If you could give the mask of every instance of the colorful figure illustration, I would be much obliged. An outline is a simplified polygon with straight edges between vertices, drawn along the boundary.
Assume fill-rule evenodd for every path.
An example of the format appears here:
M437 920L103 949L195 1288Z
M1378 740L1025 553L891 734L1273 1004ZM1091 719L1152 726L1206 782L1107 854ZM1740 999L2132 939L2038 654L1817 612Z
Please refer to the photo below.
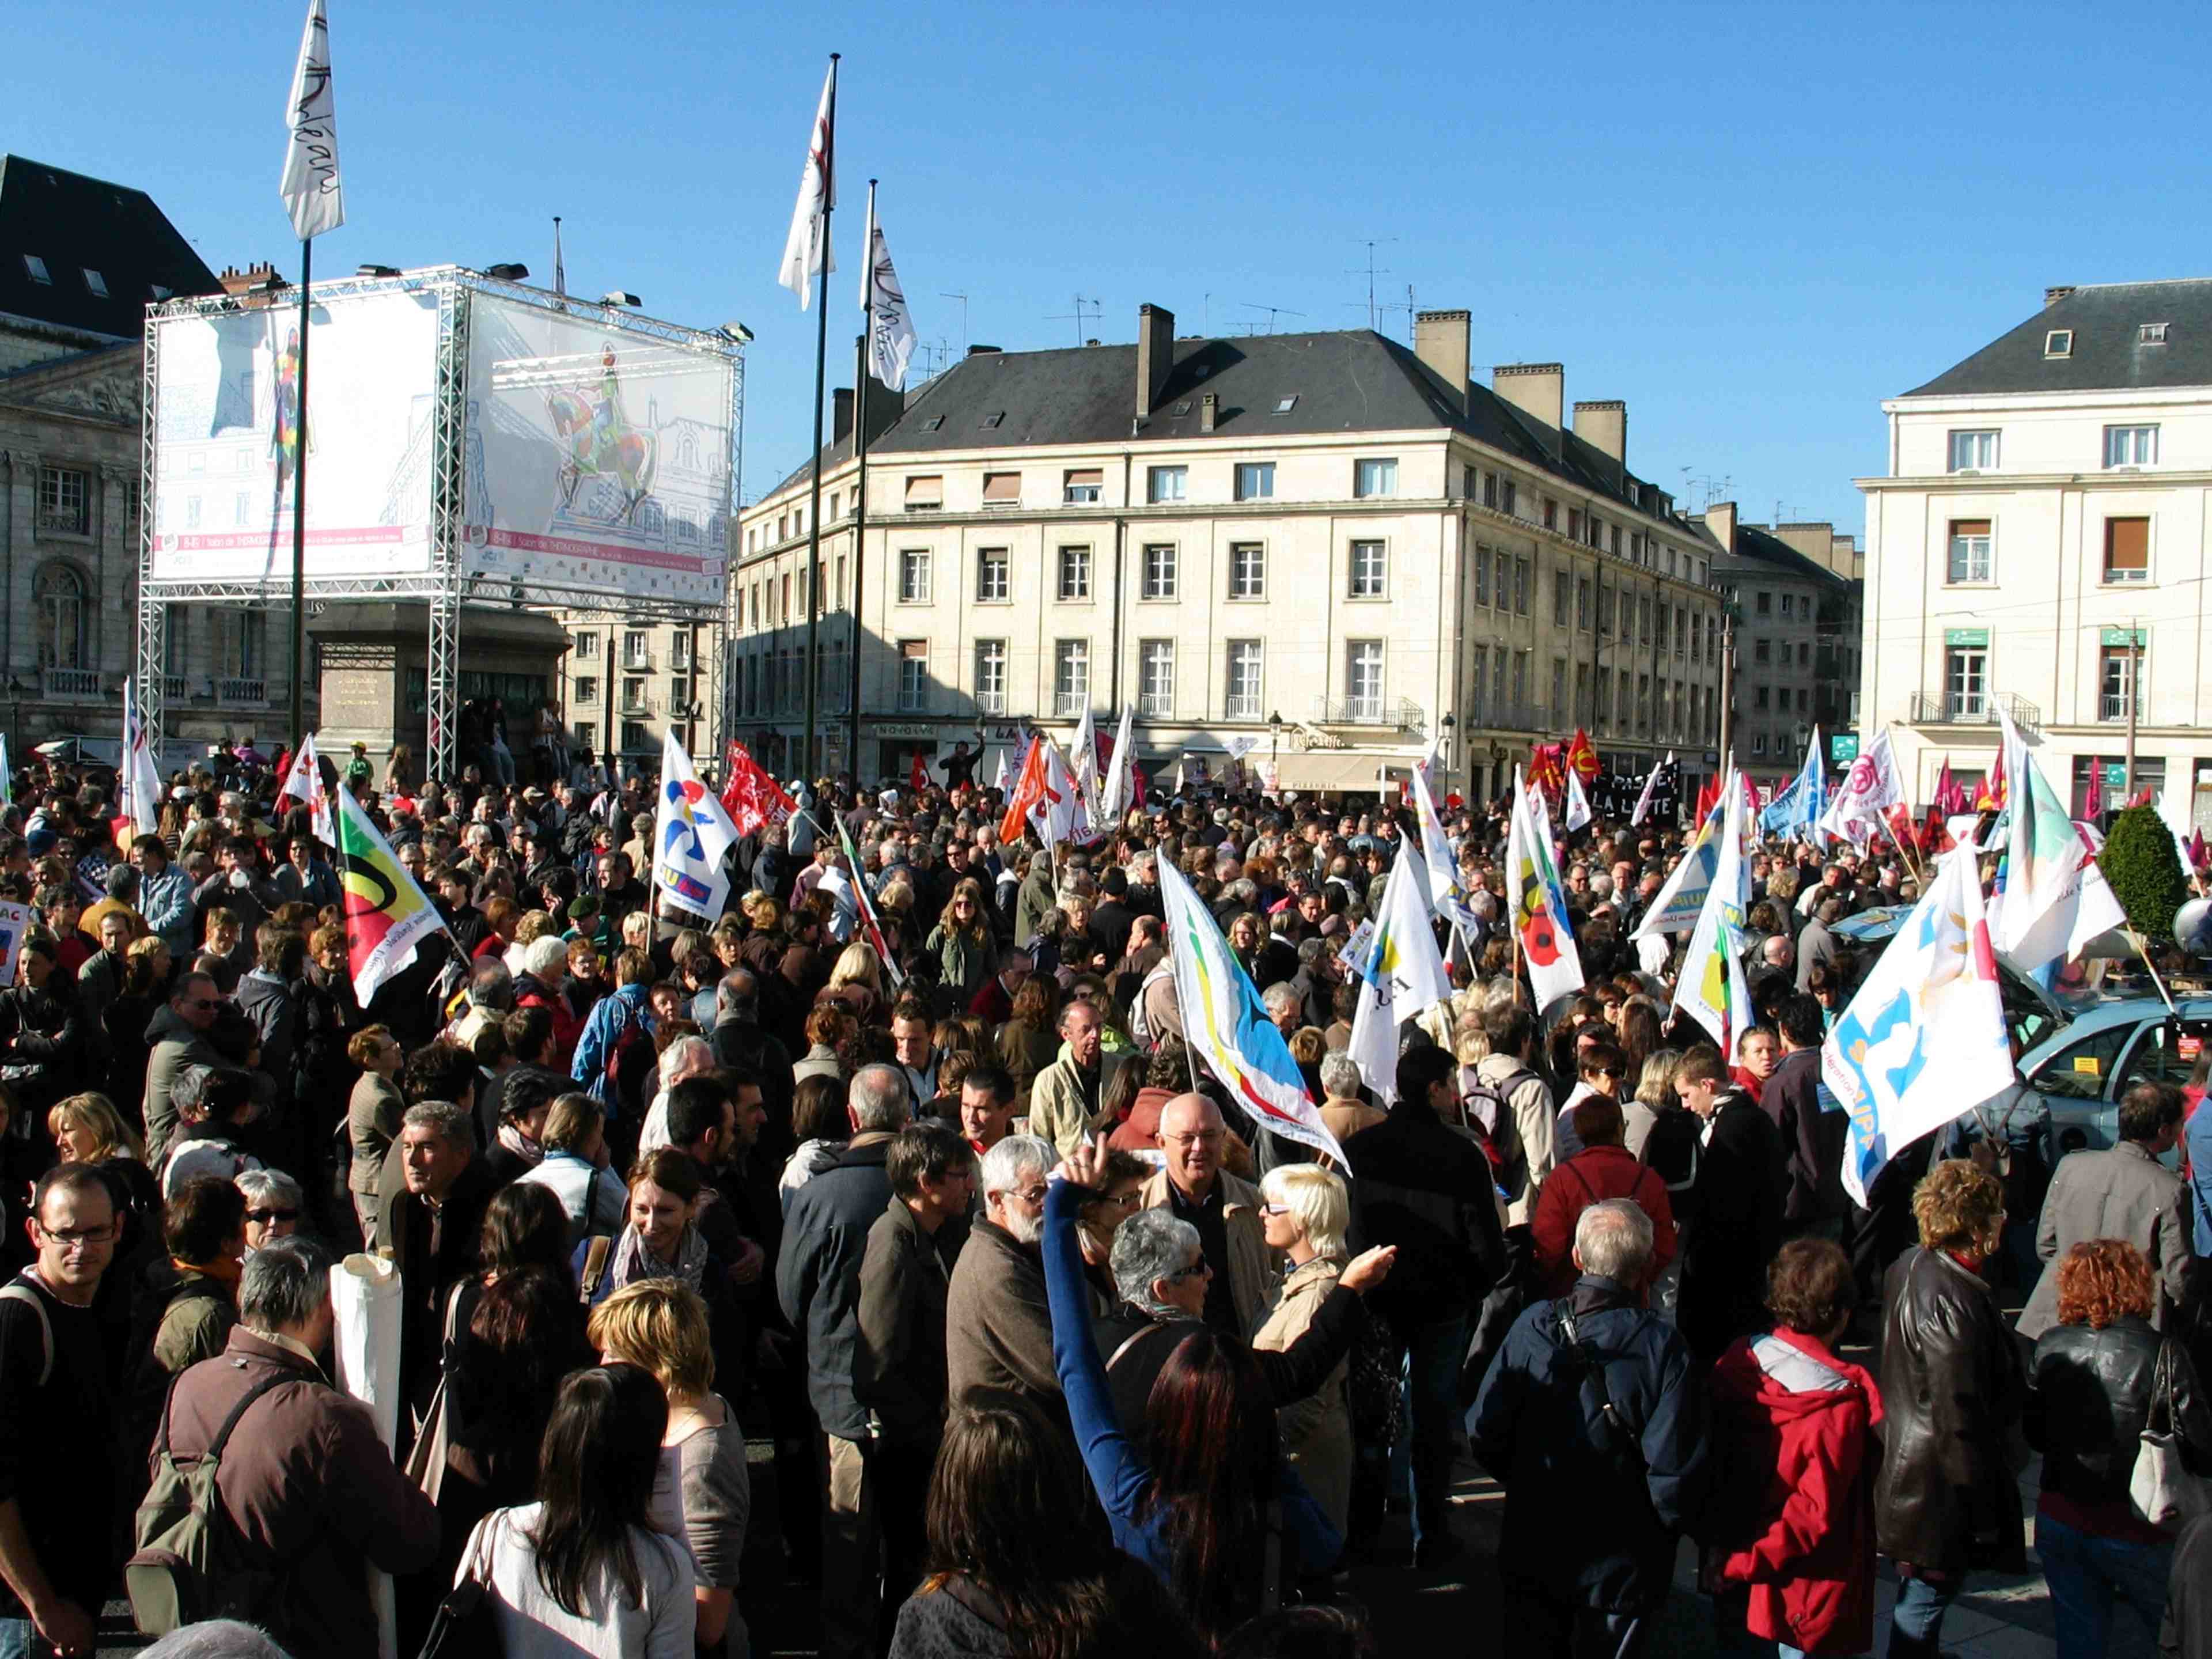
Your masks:
M621 496L621 509L613 515L613 522L629 522L651 489L657 465L658 447L655 434L631 426L623 412L614 347L610 343L603 347L601 380L598 388L555 388L547 393L549 413L556 433L567 447L561 474L563 510L573 511L576 490L585 476L613 480Z
M276 465L277 490L281 496L296 474L300 424L299 373L301 351L300 336L296 324L288 330L284 344L276 354L272 400L270 445Z

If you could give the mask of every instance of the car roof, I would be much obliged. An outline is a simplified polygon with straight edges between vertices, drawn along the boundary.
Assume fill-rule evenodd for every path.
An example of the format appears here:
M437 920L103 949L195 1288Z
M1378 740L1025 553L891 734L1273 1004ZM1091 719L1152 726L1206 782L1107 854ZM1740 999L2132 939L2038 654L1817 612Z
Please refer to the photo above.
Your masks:
M2023 1067L2075 1041L2116 1027L2136 1024L2152 1018L2163 1019L2169 1013L2166 1002L2155 996L2126 998L2084 1005L2070 1021L2021 1058ZM2212 996L2179 999L2175 1006L2184 1019L2212 1021Z

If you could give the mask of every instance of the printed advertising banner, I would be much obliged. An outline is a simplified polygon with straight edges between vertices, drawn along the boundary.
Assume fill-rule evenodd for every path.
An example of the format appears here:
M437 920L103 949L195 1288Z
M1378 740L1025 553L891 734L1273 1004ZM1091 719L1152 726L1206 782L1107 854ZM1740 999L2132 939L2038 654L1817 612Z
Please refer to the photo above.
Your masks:
M732 362L717 354L682 348L592 313L557 312L481 293L472 300L466 451L466 572L472 576L714 605L721 603L730 510Z
M154 492L154 578L157 580L289 580L300 425L298 393L299 314L295 303L261 310L157 320L157 456ZM421 574L428 571L433 389L440 321L436 295L392 291L347 296L313 307L309 414L304 435L309 464L305 569L309 577Z

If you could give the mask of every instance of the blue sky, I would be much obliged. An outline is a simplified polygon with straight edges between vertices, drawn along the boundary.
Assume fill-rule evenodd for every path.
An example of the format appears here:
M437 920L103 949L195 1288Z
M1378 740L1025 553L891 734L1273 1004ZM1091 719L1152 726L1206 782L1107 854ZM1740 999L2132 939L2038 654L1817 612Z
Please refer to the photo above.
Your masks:
M2081 7L1638 5L1505 9L1417 3L1364 13L1293 1L1267 9L1090 6L731 9L636 0L620 7L330 0L348 224L318 244L318 268L520 259L550 280L551 215L564 215L571 289L632 289L657 316L750 325L747 493L768 485L809 453L814 322L774 280L827 52L843 52L832 362L849 364L864 181L881 177L885 231L925 340L963 349L962 291L968 340L1018 349L1075 342L1074 297L1102 303L1087 334L1127 341L1140 301L1168 305L1183 332L1265 328L1272 305L1284 330L1364 325L1365 238L1375 237L1384 301L1470 308L1476 363L1563 360L1569 399L1626 398L1632 468L1693 498L1723 478L1749 517L1863 519L1850 479L1882 465L1881 398L1928 379L2032 313L2045 284L2212 274L2197 75L2208 31L2202 9L2145 3L2119 21ZM305 3L245 0L189 9L116 0L88 40L81 4L21 0L0 10L0 47L17 66L0 147L149 189L213 267L267 257L294 275L298 254L276 194L285 97Z

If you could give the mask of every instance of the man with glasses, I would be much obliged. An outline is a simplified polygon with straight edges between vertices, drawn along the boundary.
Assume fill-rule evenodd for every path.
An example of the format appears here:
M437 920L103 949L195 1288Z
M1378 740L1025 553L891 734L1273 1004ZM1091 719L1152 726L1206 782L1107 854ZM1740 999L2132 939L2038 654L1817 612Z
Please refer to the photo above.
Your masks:
M980 1162L984 1215L974 1226L951 1273L945 1316L950 1399L957 1407L979 1389L1007 1389L1033 1399L1058 1423L1066 1419L1054 1364L1050 1319L1041 1251L1043 1206L1049 1172L1059 1158L1049 1142L1033 1135L1008 1135L992 1146Z
M1173 1097L1161 1109L1159 1136L1165 1164L1146 1182L1142 1195L1146 1209L1164 1209L1195 1228L1211 1276L1204 1298L1203 1318L1217 1330L1237 1337L1255 1328L1271 1300L1267 1255L1260 1215L1259 1190L1221 1166L1229 1133L1216 1105L1203 1095L1187 1093Z
M209 1038L222 1003L216 982L210 975L194 971L182 975L168 1004L155 1014L147 1033L150 1053L141 1110L146 1131L148 1166L158 1170L179 1122L173 1096L177 1080L187 1065L219 1068L228 1063Z
M91 1305L112 1256L118 1229L113 1195L105 1177L91 1165L70 1162L46 1174L34 1188L27 1231L36 1255L33 1265L0 1290L0 1659L55 1651L70 1657L94 1652L96 1620L115 1567L112 1549L116 1425L101 1331Z

